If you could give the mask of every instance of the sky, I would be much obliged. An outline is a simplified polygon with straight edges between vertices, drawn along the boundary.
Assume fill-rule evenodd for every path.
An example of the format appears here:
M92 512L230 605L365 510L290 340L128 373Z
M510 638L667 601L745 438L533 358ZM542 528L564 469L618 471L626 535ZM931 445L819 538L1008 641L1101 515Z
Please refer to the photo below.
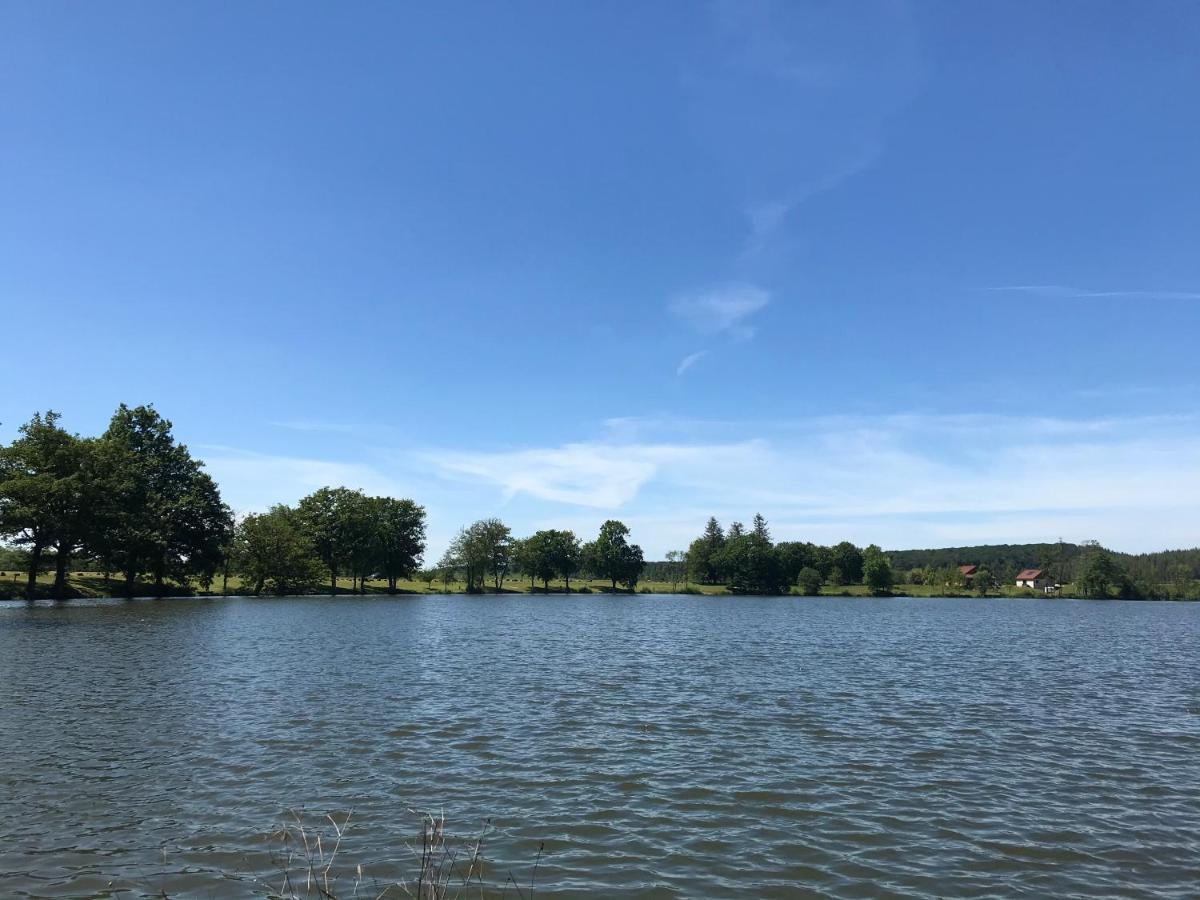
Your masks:
M58 409L71 431L101 433L117 404L154 403L243 514L333 483L414 499L428 509L431 559L462 524L497 515L519 533L566 526L589 539L607 517L625 520L651 559L685 546L710 516L747 522L761 511L777 539L876 542L888 549L1091 538L1129 552L1200 545L1200 6L1181 2L543 3L0 2L0 327L5 332L0 441L38 410Z

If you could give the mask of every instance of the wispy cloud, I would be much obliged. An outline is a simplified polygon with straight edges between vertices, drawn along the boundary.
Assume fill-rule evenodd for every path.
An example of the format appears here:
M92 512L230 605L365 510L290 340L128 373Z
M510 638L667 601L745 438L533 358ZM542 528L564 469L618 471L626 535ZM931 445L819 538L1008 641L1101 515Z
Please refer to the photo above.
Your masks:
M1185 301L1200 300L1200 292L1168 290L1092 290L1062 285L1042 284L1025 284L990 287L985 289L994 292L1023 294L1051 299L1107 299L1145 301L1163 300L1172 301Z
M684 374L703 358L709 352L706 350L702 350L690 354L684 357L680 362L676 370L676 375L681 376Z
M261 511L277 503L291 503L323 486L344 486L363 489L369 493L394 496L410 496L403 482L370 464L254 452L218 445L198 445L193 447L204 460L208 471L222 488L223 494L238 513Z
M763 428L754 440L705 439L698 424L668 423L658 431L681 430L688 438L675 441L604 440L496 453L427 454L426 461L444 476L493 486L509 496L531 498L570 507L609 510L653 530L637 535L654 554L670 549L671 536L697 529L708 515L744 519L759 510L775 523L777 537L788 539L849 539L895 547L974 540L1019 541L1097 538L1124 549L1139 550L1193 542L1182 523L1200 503L1200 473L1193 464L1200 452L1200 420L1191 416L1087 419L910 415L872 418L841 417L789 423L787 428Z
M325 484L360 487L370 493L411 497L427 506L430 519L430 555L436 557L459 525L487 515L501 515L519 534L545 527L569 527L588 535L609 515L627 522L651 558L684 545L710 515L744 521L759 510L771 521L777 539L872 542L893 548L1003 542L1096 538L1118 548L1136 551L1196 543L1195 510L1200 507L1200 415L1070 418L1024 416L895 414L880 416L830 416L771 422L636 418L606 422L593 440L509 449L430 448L375 456L363 461L255 453L218 446L195 446L233 508L243 513L294 500Z
M748 284L732 284L695 293L680 295L670 301L669 310L700 333L711 334L726 332L742 339L752 337L754 333L753 327L745 324L745 320L768 305L772 296L767 290Z
M882 146L878 141L870 140L857 151L845 156L822 175L800 184L770 201L751 206L745 211L751 228L741 257L747 259L765 248L778 231L784 227L789 216L811 198L835 189L848 179L870 168L882 154Z

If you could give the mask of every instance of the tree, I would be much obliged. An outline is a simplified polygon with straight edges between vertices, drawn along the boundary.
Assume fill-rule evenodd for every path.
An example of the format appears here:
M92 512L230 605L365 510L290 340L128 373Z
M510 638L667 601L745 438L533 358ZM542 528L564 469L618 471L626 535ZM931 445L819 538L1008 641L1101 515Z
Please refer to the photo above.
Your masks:
M667 552L666 557L668 577L671 585L672 591L676 590L681 580L686 582L688 563L688 555L686 551L675 550Z
M989 590L993 587L994 579L992 572L986 567L981 567L976 570L973 580L973 583L981 597L986 596Z
M542 530L520 542L521 563L523 570L531 579L531 587L535 578L542 581L544 591L549 592L549 582L557 573L556 558L556 532L552 530Z
M725 534L715 517L710 517L706 525L704 534L692 542L687 553L688 561L688 569L692 580L705 584L717 584L721 576L714 561L725 542Z
M456 578L459 565L456 547L457 538L446 550L440 560L437 567L438 576L442 583L444 592L448 590L450 585Z
M863 581L863 555L857 547L848 541L843 541L832 548L833 564L841 574L841 583L848 584L855 584Z
M785 587L778 556L769 540L754 531L729 537L719 556L719 564L731 592L751 594L781 594Z
M299 520L314 546L329 576L331 594L336 595L338 575L359 561L355 556L356 544L363 539L363 511L366 499L362 491L342 487L334 488L326 486L301 499L297 508Z
M106 499L95 512L96 528L89 538L89 548L124 574L127 596L132 594L137 574L150 572L157 596L163 595L165 578L183 581L189 576L217 570L232 527L232 515L202 463L192 458L186 446L175 442L170 423L151 406L129 408L123 403L113 416L108 428L96 444L96 475Z
M601 527L597 539L581 548L586 568L601 578L610 579L614 592L619 582L626 585L630 590L634 589L644 567L644 558L640 546L628 543L627 538L630 532L627 526L616 520L607 520Z
M46 549L54 549L56 570L54 593L56 597L64 597L66 568L70 556L81 544L86 534L89 486L88 476L92 442L85 441L58 426L60 415L52 410L35 416L20 428L21 437L0 450L0 532L28 549L27 597L34 598L36 583Z
M797 582L802 594L809 596L814 596L819 594L822 581L820 573L816 568L809 566L801 569L798 574Z
M1111 597L1111 591L1116 590L1118 594L1135 594L1130 580L1111 552L1093 540L1084 544L1085 550L1080 564L1079 587L1085 597L1100 599Z
M563 576L566 586L566 591L570 593L570 579L579 569L582 563L582 549L580 540L569 530L554 531L554 536L552 544L552 553L553 563L558 573Z
M753 520L752 528L753 534L770 543L770 532L766 520L760 513L756 513Z
M862 555L864 582L876 596L890 594L894 582L894 578L890 562L877 545L870 545Z
M418 570L415 574L417 580L427 584L427 591L431 591L433 583L439 576L439 570L435 567L431 568L426 568Z
M373 497L369 502L373 528L375 561L388 583L388 594L396 594L396 580L411 577L420 564L425 550L425 510L411 500L386 497Z
M726 537L726 540L730 540L742 536L745 532L744 525L740 522L736 521L730 524Z
M460 531L448 551L447 562L464 573L467 593L477 593L484 589L488 574L492 576L497 591L502 587L503 578L511 564L512 542L510 529L497 519L487 519L478 521Z
M569 579L581 566L582 552L578 538L571 531L547 529L537 532L520 543L522 571L531 578L531 588L534 577L543 581L543 589L548 592L550 579L561 576L566 579L567 591L570 591Z
M800 572L806 568L814 567L816 557L815 552L816 548L810 543L798 542L782 542L776 545L776 550L781 571L781 577L786 584L796 584Z
M257 597L265 589L276 595L299 593L313 587L321 580L323 567L311 540L305 532L296 511L284 505L276 505L268 513L248 515L237 525L233 557L237 572Z

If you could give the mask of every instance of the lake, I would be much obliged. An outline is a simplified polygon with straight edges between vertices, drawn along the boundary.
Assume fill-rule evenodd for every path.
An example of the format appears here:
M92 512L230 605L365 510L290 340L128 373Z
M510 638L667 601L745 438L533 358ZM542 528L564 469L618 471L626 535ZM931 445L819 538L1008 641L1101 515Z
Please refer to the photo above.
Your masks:
M508 874L536 897L1195 897L1200 889L1200 604L992 600L593 596L81 601L61 606L0 605L0 896L104 896L241 897L281 883L276 826L296 807L317 827L325 813L353 814L341 856L351 873L340 881L349 896L358 864L367 887L415 874L409 843L420 833L415 809L445 811L447 832L470 837L492 819L483 847L489 881L500 886Z

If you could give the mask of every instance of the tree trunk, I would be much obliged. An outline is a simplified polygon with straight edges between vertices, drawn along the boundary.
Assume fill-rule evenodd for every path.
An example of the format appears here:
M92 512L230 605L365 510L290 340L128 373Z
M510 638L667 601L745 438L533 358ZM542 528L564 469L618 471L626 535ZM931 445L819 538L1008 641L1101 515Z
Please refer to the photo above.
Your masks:
M26 599L31 600L35 599L37 574L40 568L42 553L42 547L40 542L35 542L32 546L30 553L30 566L28 574L26 590Z
M53 591L55 599L64 599L66 595L67 589L66 582L67 568L69 561L69 553L60 545L57 549L55 578Z
M226 565L223 570L222 591L222 596L228 596L228 565Z
M130 598L134 597L136 572L132 570L126 570L124 574L125 582L125 597Z
M396 594L397 590L396 586L397 578L393 575L389 575L388 580L388 593L392 595Z
M617 581L615 577L614 576L611 580L612 586L612 591L616 593L617 587Z
M565 575L566 585L566 593L570 593L571 589L570 588L570 578L569 573Z
M336 596L337 590L337 574L335 569L331 569L331 596Z
M544 592L549 594L549 578L544 578Z

